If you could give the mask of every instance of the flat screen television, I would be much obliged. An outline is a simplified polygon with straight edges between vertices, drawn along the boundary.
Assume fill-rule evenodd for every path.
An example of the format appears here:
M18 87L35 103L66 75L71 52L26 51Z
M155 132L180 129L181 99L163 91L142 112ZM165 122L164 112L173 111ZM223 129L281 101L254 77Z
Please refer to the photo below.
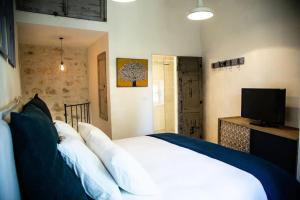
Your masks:
M286 89L262 89L246 88L242 88L242 96L241 115L242 117L249 118L253 120L252 124L263 126L277 126L284 125L285 119L285 113L286 93Z

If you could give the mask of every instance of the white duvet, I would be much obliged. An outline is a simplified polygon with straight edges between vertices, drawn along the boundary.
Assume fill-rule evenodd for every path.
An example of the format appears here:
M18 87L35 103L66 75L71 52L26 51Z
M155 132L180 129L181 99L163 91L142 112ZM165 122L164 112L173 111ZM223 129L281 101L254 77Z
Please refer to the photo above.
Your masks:
M225 163L190 150L167 142L156 138L146 136L138 137L113 141L118 145L127 151L143 166L153 179L157 185L160 191L160 196L135 196L122 191L123 200L267 200L265 192L260 182L255 177L248 173Z

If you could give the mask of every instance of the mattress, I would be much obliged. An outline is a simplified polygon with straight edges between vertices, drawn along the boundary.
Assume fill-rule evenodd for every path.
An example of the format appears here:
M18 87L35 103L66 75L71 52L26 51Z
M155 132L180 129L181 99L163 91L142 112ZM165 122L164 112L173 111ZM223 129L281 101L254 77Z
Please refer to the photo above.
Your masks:
M260 182L252 175L228 164L193 151L153 137L143 136L113 141L129 153L140 163L153 179L159 188L159 194L154 196L136 196L122 191L123 198L126 200L194 200L242 200L267 200L266 194Z

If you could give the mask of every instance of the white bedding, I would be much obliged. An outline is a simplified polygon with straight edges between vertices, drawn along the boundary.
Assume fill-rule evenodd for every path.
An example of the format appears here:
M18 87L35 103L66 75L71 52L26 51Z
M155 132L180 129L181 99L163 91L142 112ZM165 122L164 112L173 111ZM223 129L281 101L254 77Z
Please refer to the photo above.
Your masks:
M130 153L143 166L153 179L157 185L160 191L160 196L137 196L122 192L123 200L267 200L265 192L260 182L255 177L248 173L225 163L190 150L152 137L143 136L139 137L117 140L113 141L118 145Z

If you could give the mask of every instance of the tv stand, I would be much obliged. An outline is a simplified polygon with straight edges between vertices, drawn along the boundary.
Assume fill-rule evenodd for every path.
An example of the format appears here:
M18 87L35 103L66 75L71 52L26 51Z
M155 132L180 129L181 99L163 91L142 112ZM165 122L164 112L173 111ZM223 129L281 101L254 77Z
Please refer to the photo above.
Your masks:
M219 118L218 141L220 145L233 149L251 154L267 160L289 172L291 174L296 175L297 158L298 148L299 133L299 129L284 126L276 127L271 127L264 123L253 123L253 121L249 119L241 117L229 117L225 118Z
M279 128L280 126L278 125L269 123L264 121L258 120L250 120L250 125L253 125L263 127L270 127Z
M260 121L256 121L252 120L254 121L250 121L250 125L254 125L263 127L267 127L268 126L266 122Z

